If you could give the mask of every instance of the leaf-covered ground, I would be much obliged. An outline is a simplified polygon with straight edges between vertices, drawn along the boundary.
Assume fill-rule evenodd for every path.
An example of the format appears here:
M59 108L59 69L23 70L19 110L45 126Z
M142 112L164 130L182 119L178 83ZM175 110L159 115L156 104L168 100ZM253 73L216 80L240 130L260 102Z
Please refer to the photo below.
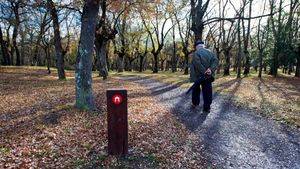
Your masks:
M274 78L270 76L266 76L261 79L257 77L249 77L238 79L231 77L221 78L217 80L215 87L215 91L226 94L230 94L233 95L233 100L238 106L252 109L253 110L273 119L293 126L300 127L300 79L293 77L282 77Z
M280 74L277 78L264 74L262 79L259 79L256 72L251 72L250 76L239 79L236 79L236 76L233 72L231 76L224 77L219 75L218 74L213 86L215 92L231 95L234 102L238 105L242 107L251 109L273 119L300 128L300 79L292 76ZM144 72L142 73L134 72L114 73L113 76L138 76L150 78L160 81L160 82L172 84L184 88L189 88L192 84L188 81L189 75L183 75L183 72L172 73L168 71L166 72L161 72L158 74L153 74L150 72Z
M55 73L47 76L47 71L42 68L23 67L19 68L13 67L0 67L0 168L86 168L107 167L112 168L116 167L129 168L205 168L209 165L201 155L202 148L195 134L186 129L168 109L164 107L142 87L134 83L113 79L104 82L98 77L94 76L93 88L98 111L92 113L77 110L73 107L75 96L74 76L73 72L67 72L68 80L58 81ZM129 90L129 149L130 155L124 158L118 158L107 155L107 146L106 101L105 92L107 88L121 86Z

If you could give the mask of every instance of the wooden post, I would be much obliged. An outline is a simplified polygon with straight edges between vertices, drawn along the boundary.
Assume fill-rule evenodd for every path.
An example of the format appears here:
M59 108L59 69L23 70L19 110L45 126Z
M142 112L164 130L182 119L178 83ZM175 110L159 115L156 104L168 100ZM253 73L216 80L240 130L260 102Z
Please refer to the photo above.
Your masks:
M107 109L108 113L107 117L108 123L108 154L113 155L124 155L128 154L128 122L127 113L128 115L127 106L127 91L123 89L108 89L106 95L107 93Z

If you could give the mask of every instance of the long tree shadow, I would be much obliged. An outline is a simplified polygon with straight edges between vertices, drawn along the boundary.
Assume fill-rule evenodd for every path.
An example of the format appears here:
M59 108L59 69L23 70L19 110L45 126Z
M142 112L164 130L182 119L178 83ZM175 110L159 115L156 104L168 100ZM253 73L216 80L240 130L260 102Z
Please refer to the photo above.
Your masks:
M183 89L176 87L170 88L173 90L162 90L159 92L153 91L151 87L149 88L153 96L159 97L159 102L160 102L166 105L171 111L189 130L194 131L198 129L205 121L207 117L210 114L206 113L202 113L202 107L203 101L202 92L201 95L200 104L201 105L196 108L192 108L191 103L191 95L187 95ZM241 80L237 79L239 80L233 80L229 82L225 82L227 83L222 85L229 87L237 82L236 89L233 90L232 96L228 96L228 98L232 98L232 97L238 88L240 84ZM214 100L212 105L219 104L219 99L220 93L216 92L214 92L213 96ZM150 83L149 81L148 84Z
M154 95L154 96L163 94L164 93L165 93L178 88L182 85L187 83L187 81L183 81L173 84L159 86L157 89L157 87L151 88L149 89L154 92L151 93Z
M275 164L269 166L274 166L281 165L299 167L300 163L292 163L289 159L295 160L300 157L299 152L299 147L300 135L295 132L288 133L289 129L280 125L279 127L271 120L259 116L250 111L245 107L237 107L233 101L235 94L240 88L242 79L238 79L232 84L235 84L231 92L227 95L218 94L214 101L213 106L212 113L207 115L203 114L199 115L199 112L195 114L188 110L183 105L187 104L189 98L186 97L181 99L174 107L173 112L191 131L199 133L201 142L204 146L208 160L211 161L217 161L219 167L239 167L246 168L252 165L247 163L251 162L255 165L267 166L263 161L271 161ZM261 159L256 156L262 152L265 152L265 156L261 157L262 162L257 160ZM252 151L254 155L249 155L245 156L245 153L248 153ZM228 158L232 159L224 161L224 158ZM298 155L293 155L298 153Z
M273 83L269 83L269 86L267 83L264 79L260 78L260 82L267 88L269 89L267 90L272 90L271 87L276 90L283 94L283 95L286 99L287 100L291 100L292 98L287 92L286 85L280 86L276 85ZM296 97L299 94L300 90L297 89L299 88L294 88L289 90L293 90Z
M0 128L0 138L5 138L12 136L19 136L20 134L25 135L23 134L30 135L36 134L41 130L38 130L38 126L43 125L50 126L55 126L59 124L59 119L64 115L68 115L65 113L72 113L69 111L65 111L69 109L63 108L58 110L45 112L43 114L33 115L36 112L31 112L29 117L28 117L24 120L20 120L16 122L10 124L10 123Z
M217 85L223 87L220 91L224 88L230 88L230 93L226 94L215 93L212 107L212 111L209 115L201 113L201 106L195 109L190 109L190 96L186 95L182 89L177 88L154 95L157 102L162 104L169 108L179 121L185 125L187 129L198 135L200 140L203 145L207 159L213 163L217 163L217 167L224 168L251 168L255 167L262 168L281 168L284 166L287 168L299 168L300 164L298 159L300 159L299 147L300 137L299 132L278 124L271 120L260 116L251 111L247 107L240 107L236 105L234 101L236 93L240 88L243 79L237 79ZM155 91L151 91L151 87L157 87L157 85L165 85L150 79L142 82L153 94ZM263 97L263 93L261 90L259 94Z
M6 73L2 75L0 75L1 94L9 95L13 95L20 92L24 93L24 91L30 93L34 92L33 91L33 90L44 89L51 87L53 88L62 86L65 82L66 81L60 81L47 78L49 75L34 73L29 73L31 74L26 73L20 74L22 73L10 73L6 74ZM71 83L72 85L73 81L67 81Z
M66 91L65 89L73 88L73 81L61 81L45 78L48 75L43 71L31 71L29 72L8 72L0 76L1 93L0 96L4 98L4 102L0 106L5 106L4 109L0 110L0 135L1 139L6 137L13 136L17 137L21 134L34 134L39 131L40 126L59 125L59 119L68 112L69 106L66 105L70 100L74 100L74 95L70 94L70 91ZM14 98L15 93L17 95L15 100L9 100L10 98ZM30 98L27 102L27 97Z

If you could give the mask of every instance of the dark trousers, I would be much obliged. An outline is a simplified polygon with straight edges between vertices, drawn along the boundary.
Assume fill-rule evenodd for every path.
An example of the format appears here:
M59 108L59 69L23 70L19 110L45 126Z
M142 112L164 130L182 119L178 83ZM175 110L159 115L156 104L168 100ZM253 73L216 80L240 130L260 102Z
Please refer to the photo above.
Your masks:
M203 108L208 109L209 109L212 102L212 83L206 81L201 84L203 99L204 101ZM201 92L200 85L196 87L192 90L192 103L195 105L199 105L200 101L200 94Z

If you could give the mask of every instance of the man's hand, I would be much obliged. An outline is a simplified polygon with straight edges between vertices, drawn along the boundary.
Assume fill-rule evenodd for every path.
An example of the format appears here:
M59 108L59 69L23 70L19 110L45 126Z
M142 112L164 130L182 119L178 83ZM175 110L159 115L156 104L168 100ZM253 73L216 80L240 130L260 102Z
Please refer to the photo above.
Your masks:
M210 68L208 68L205 72L205 74L210 75L212 74L212 72Z

